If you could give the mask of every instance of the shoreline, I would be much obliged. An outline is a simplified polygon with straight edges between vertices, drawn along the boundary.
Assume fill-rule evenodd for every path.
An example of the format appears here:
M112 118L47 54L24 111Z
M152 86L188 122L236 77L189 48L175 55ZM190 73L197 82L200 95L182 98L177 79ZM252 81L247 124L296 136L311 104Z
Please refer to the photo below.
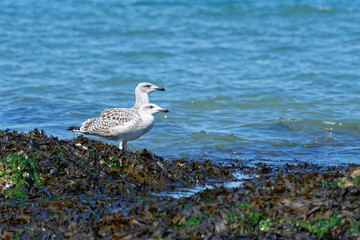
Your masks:
M89 139L82 136L69 140L60 140L36 129L27 133L20 134L11 130L0 131L0 185L0 239L16 238L25 239L29 238L116 239L225 239L254 238L269 239L276 238L311 239L334 238L357 239L360 235L360 166L352 164L327 167L309 164L274 166L260 163L251 167L238 160L229 160L229 164L224 166L207 161L202 162L179 160L168 161L145 150L137 152L125 153L113 146ZM154 196L153 192L167 192L182 188L190 188L200 184L211 184L213 188L196 193L192 196L177 199L165 196ZM237 188L224 188L214 183L234 181L233 173L239 171L257 176L250 179L242 179L243 184Z

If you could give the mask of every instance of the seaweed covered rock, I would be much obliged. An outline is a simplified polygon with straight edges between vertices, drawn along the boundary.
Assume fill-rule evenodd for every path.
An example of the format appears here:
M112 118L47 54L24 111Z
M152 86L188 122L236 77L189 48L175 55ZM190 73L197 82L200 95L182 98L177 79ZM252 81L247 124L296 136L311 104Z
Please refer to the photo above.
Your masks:
M359 167L353 166L345 168L326 168L313 165L287 165L280 168L261 164L249 171L258 173L258 178L246 180L242 187L231 189L220 187L206 190L186 198L178 199L157 196L121 195L110 197L88 195L55 197L33 201L29 199L25 201L0 201L0 238L19 237L25 239L32 238L75 239L237 239L358 239L360 235L359 185L345 186L338 181L352 181L357 178L351 174Z
M25 134L18 133L10 130L0 131L0 166L1 182L3 189L0 196L20 198L27 197L42 197L87 194L93 195L102 194L108 196L117 195L121 193L129 194L137 191L140 195L149 191L170 190L180 186L189 186L200 181L206 181L210 178L232 178L227 167L222 167L211 163L205 164L174 161L170 162L150 153L145 149L139 152L123 152L116 147L86 138L82 136L69 140L61 140L52 136L48 137L44 132L36 129Z
M27 239L186 239L360 239L360 166L352 164L345 166L323 167L311 164L273 166L260 163L251 167L244 167L240 160L227 160L228 167L215 164L209 161L199 162L188 162L183 160L167 161L144 150L133 153L125 153L113 146L94 141L80 136L71 140L60 140L35 130L25 134L8 131L0 131L0 239L18 238ZM193 186L195 182L205 183L212 180L231 179L231 169L240 168L246 173L257 176L246 180L240 187L230 189L214 185L213 189L208 189L188 197L176 199L153 192Z

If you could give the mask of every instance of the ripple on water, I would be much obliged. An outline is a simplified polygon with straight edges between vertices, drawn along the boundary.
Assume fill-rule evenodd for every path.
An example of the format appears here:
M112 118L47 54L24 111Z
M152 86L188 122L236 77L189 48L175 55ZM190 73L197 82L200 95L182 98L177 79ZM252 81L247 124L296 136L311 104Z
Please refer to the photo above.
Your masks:
M234 134L228 134L222 135L213 133L209 133L205 131L202 130L202 131L197 132L190 135L192 139L198 140L206 138L215 140L220 141L224 141L228 142L239 141L243 140L242 138L238 137Z

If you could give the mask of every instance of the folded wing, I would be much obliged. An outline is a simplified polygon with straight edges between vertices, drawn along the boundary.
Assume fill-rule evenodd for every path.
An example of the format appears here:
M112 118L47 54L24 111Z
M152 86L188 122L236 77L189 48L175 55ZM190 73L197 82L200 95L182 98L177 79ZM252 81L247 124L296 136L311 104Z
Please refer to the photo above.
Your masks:
M100 117L88 119L82 125L80 129L81 132L88 134L104 136L109 136L113 134L114 128L118 128L122 126L126 126L130 124L138 119L138 115L136 111L132 109L126 108L113 108L109 109L106 109L102 112Z

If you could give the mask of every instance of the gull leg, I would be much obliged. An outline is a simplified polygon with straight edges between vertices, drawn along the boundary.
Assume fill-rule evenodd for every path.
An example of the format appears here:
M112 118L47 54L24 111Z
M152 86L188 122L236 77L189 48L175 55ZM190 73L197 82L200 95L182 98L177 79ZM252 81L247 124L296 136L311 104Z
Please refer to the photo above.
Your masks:
M127 141L124 140L123 143L124 151L127 151Z
M122 139L119 143L119 149L125 151L127 150L127 141L123 140Z
M126 152L127 148L127 141L123 140L122 139L119 143L119 149L123 151L124 152ZM122 156L119 160L120 168L122 165Z

